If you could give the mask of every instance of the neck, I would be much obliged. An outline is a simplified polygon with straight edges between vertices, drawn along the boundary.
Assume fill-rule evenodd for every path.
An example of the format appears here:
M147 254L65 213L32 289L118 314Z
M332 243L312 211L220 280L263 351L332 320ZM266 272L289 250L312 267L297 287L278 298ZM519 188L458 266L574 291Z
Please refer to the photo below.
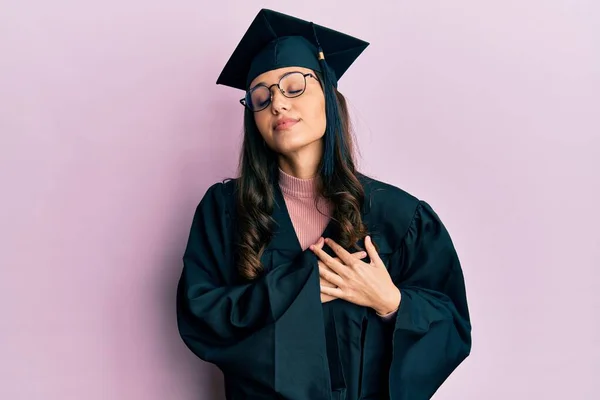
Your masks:
M323 155L323 141L320 139L301 149L292 153L284 154L279 155L279 169L287 174L299 179L309 179L313 178L317 175L320 162Z

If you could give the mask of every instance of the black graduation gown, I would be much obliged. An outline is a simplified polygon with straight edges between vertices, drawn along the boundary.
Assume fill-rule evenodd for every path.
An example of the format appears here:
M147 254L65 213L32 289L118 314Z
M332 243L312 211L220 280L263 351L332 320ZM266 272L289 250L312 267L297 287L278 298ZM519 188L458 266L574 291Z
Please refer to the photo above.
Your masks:
M363 399L428 400L449 375L469 354L471 346L471 330L463 276L458 258L447 230L429 205L394 186L360 175L366 194L363 217L395 284L401 289L401 304L395 319L384 321L374 311L339 299L321 304L317 257L309 249L302 251L278 185L274 184L276 205L273 215L278 224L273 238L261 259L266 271L265 275L250 283L241 281L236 272L233 241L236 224L233 180L215 184L208 189L196 210L183 260L184 265L177 291L177 316L180 335L190 350L203 360L217 365L224 372L226 399L354 400ZM336 239L335 229L330 222L323 235ZM326 245L327 253L334 255Z

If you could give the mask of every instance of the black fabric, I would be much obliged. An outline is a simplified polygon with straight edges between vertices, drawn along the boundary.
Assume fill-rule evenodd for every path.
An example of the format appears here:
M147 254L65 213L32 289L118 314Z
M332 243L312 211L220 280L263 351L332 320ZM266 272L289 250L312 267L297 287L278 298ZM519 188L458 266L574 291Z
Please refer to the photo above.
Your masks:
M366 399L420 400L429 399L449 375L469 354L471 346L471 329L464 282L459 260L448 232L437 215L428 204L391 185L361 176L366 195L363 217L395 284L401 289L402 301L395 320L386 322L369 309L339 299L321 304L317 258L310 250L302 251L279 187L275 184L277 206L273 215L278 225L273 238L262 257L265 275L250 283L241 281L236 270L233 241L236 224L234 197L235 180L216 184L209 188L196 210L183 260L184 265L177 292L177 313L179 332L186 345L199 357L218 366L225 375L227 399L351 400ZM336 231L332 221L323 234L336 239Z
M351 36L314 23L314 32L311 22L271 10L263 9L256 16L227 62L217 80L217 84L221 84L243 90L247 90L252 80L264 72L282 67L297 66L319 71L318 54L315 32L328 64L334 73L338 81L344 73L369 44L369 43Z

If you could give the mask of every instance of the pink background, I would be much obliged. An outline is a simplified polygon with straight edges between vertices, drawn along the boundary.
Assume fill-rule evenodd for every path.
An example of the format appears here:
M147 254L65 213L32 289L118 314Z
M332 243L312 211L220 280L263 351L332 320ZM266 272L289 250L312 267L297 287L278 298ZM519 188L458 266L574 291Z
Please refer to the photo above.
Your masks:
M361 170L403 188L432 203L450 229L463 262L472 314L474 346L472 354L439 390L436 400L597 399L594 384L600 374L600 298L598 291L600 260L600 4L597 0L409 1L216 1L83 1L1 0L0 5L0 273L0 399L89 400L187 400L223 398L219 371L195 358L180 341L175 324L174 292L193 211L209 184L235 173L242 123L241 92L214 84L221 68L260 7L269 7L350 33L373 43L339 83L348 98L362 154Z

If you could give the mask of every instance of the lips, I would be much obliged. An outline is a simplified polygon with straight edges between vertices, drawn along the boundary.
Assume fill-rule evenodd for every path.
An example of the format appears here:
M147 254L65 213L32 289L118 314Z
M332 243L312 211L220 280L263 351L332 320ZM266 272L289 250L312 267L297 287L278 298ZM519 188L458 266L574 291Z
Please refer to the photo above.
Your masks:
M296 124L299 120L297 119L287 118L283 118L279 120L274 124L274 130L279 131L285 130L290 128Z

